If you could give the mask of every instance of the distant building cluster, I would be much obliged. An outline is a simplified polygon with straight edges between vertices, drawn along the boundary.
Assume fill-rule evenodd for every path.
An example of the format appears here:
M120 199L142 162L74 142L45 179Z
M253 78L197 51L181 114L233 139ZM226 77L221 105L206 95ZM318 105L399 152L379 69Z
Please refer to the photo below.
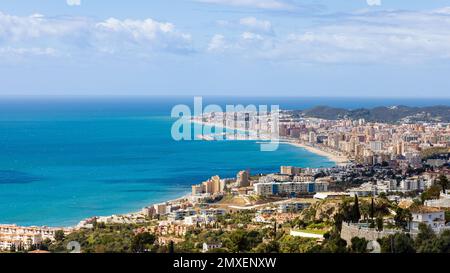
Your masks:
M221 180L219 176L213 176L208 180L198 185L193 185L192 188L192 195L211 194L215 194L223 192L225 188L227 180L222 179Z
M401 124L392 124L377 122L367 122L363 119L355 120L346 119L328 120L294 115L291 111L282 111L276 112L279 119L279 128L272 128L266 121L271 119L272 112L262 116L252 115L247 116L249 110L233 113L208 113L196 118L203 123L221 125L238 130L246 130L251 136L256 137L277 133L281 139L289 139L334 155L346 157L357 162L371 165L387 163L402 168L412 167L417 168L422 166L421 152L430 148L450 148L450 124L439 122L429 123L409 122L405 121ZM445 156L441 158L432 158L425 162L431 166L437 167L449 163L449 157ZM293 170L285 170L288 172Z
M55 233L57 229L52 228L40 227L21 227L14 225L0 225L0 251L9 251L12 249L20 250L18 249L28 250L31 246L40 244L47 239L54 240Z
M400 167L407 167L405 166L417 167L421 167L421 151L430 148L442 147L443 148L449 147L450 141L450 126L444 123L428 124L402 124L396 125L392 124L368 122L362 119L358 120L326 120L310 118L302 118L296 119L292 118L291 120L284 122L280 126L280 136L298 139L298 141L314 147L316 147L335 154L346 156L361 163L370 164L381 164L385 162L396 164ZM431 159L429 164L436 166L441 166L448 163L448 158Z

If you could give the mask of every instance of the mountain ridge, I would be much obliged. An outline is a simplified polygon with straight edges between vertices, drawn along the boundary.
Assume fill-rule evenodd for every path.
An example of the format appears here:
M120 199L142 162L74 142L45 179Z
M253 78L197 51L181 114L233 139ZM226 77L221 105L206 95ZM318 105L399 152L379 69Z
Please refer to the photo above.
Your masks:
M299 114L304 117L320 118L329 120L348 119L354 120L363 119L370 122L380 122L393 123L404 122L408 123L413 122L437 122L450 123L450 106L442 105L419 107L412 107L403 105L389 106L380 106L372 108L365 108L349 109L332 107L323 105L304 110L299 110Z

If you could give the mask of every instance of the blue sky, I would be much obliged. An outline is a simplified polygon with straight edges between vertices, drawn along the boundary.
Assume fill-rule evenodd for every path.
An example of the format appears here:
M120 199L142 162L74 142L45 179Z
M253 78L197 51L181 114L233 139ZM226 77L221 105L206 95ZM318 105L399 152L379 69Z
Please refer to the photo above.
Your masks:
M352 96L389 97L450 97L450 0L417 1L391 0L157 0L106 1L102 0L49 0L45 1L3 0L0 5L0 95L224 95L247 96Z

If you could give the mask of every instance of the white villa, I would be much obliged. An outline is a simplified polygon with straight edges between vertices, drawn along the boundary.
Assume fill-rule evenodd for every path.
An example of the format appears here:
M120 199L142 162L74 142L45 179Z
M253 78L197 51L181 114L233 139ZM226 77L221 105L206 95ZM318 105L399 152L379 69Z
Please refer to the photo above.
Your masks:
M419 229L419 224L423 223L427 225L434 231L437 233L439 233L447 229L450 229L450 226L446 226L445 219L445 211L441 209L430 207L424 206L420 206L422 207L413 208L411 211L412 216L412 220L409 225L411 232L417 232Z

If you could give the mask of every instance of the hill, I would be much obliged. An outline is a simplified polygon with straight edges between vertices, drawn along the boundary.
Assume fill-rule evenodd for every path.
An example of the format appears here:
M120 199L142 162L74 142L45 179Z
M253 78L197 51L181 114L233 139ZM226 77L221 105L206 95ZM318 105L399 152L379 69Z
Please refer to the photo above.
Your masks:
M381 107L377 107L369 109L363 108L348 110L350 109L336 108L325 106L319 106L298 112L301 116L318 118L332 120L343 119L345 118L354 120L363 119L372 122L379 122L394 123L403 122L407 123L414 122L439 122L450 123L450 106L411 107L399 105L401 106Z

